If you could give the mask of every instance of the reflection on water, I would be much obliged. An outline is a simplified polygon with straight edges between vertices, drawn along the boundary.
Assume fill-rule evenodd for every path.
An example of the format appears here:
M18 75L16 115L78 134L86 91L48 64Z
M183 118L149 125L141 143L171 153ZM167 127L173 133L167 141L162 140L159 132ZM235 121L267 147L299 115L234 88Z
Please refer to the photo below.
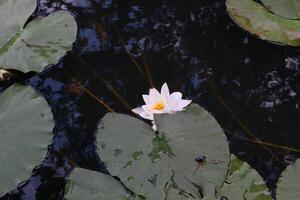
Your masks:
M72 52L62 59L60 63L26 81L41 92L47 99L54 113L56 124L53 143L43 164L35 170L31 179L20 186L17 190L2 199L62 199L64 180L74 164L101 171L106 171L95 152L94 135L98 122L107 110L92 97L82 90L82 86L115 111L129 113L129 109L142 103L141 95L146 93L151 84L159 88L166 81L171 89L180 91L212 113L221 125L229 139L231 151L259 171L274 193L276 180L281 172L299 153L256 143L255 138L261 141L300 149L300 122L299 100L300 82L300 53L298 49L275 45L259 40L243 31L233 24L226 14L224 0L195 0L188 3L182 0L155 1L103 0L41 0L36 14L45 15L57 9L65 9L71 11L76 17L79 27L79 35Z

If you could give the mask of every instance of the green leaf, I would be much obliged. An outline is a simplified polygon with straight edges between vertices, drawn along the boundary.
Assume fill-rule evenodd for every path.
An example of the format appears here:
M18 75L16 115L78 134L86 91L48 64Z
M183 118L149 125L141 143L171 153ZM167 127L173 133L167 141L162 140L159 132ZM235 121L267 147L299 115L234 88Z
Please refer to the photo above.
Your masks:
M8 41L12 40L13 36L22 29L27 20L35 10L37 5L37 1L35 0L1 0L0 9L0 21L1 26L0 33L0 47L5 45Z
M226 0L227 9L228 13L235 23L244 29L260 38L264 40L285 44L292 46L300 46L300 21L296 20L291 20L280 17L269 12L263 5L252 0Z
M65 192L65 198L68 200L124 200L128 200L132 199L129 194L120 183L110 176L105 174L80 168L75 168L68 179Z
M32 171L35 166L39 165L47 151L47 147L51 143L52 135L52 131L54 124L52 114L47 102L30 87L14 85L4 91L0 96L0 153L0 196L16 188L18 184L30 177Z
M283 172L278 182L277 187L277 200L288 200L299 199L300 193L299 189L300 177L300 159L298 159L295 163L287 167L288 168L284 171Z
M251 168L247 163L240 160L233 155L231 157L230 167L224 184L218 193L218 197L221 198L222 196L234 200L242 199L247 200L273 200L264 181L261 176L257 173L255 169Z
M228 144L224 133L214 118L206 111L198 105L193 104L185 111L174 114L155 115L155 120L159 134L155 133L149 125L133 117L121 114L109 113L102 119L101 125L97 133L97 144L100 156L105 162L109 171L113 176L117 176L128 188L136 194L143 196L147 199L174 199L174 195L179 199L199 199L205 197L214 196L215 189L222 185L227 172L230 158ZM206 157L206 161L200 165L195 159L200 155Z
M72 44L76 38L77 30L76 22L73 16L65 11L58 11L53 13L46 17L38 17L34 19L25 26L26 21L34 11L36 7L36 0L1 0L0 7L0 24L1 28L0 33L0 66L7 69L16 69L23 72L34 71L40 72L46 66L50 64L56 64L60 58L68 51L71 50Z
M289 19L300 19L300 1L298 0L261 0L261 1L267 8L268 9L277 15Z

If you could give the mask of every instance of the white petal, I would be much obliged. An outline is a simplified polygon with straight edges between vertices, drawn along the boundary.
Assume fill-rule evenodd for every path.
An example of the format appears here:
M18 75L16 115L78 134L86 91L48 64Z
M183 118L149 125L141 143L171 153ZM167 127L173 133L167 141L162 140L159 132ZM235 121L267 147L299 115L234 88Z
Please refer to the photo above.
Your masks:
M173 111L172 112L172 108L168 103L162 111L162 113L172 113Z
M144 105L142 106L143 112L144 112L148 115L152 116L151 119L152 117L153 119L153 114L155 110L151 109L151 106L153 105Z
M139 114L145 111L140 107L138 107L133 109L132 108L132 112L137 113L135 114Z
M164 83L161 89L161 95L162 95L167 99L170 94L169 89L167 83Z
M145 113L147 112L143 112L139 114L141 115L140 116L145 119L152 120L154 119L153 114Z
M168 101L168 106L170 110L172 110L176 108L179 102L180 101L174 98L169 98Z
M157 89L153 88L151 90L150 88L149 96L150 94L150 99L152 103L159 101L161 101L161 95L158 91Z
M150 112L150 108L149 110L150 105L144 105L140 108L142 108L144 112Z
M152 114L153 112L153 114L157 114L168 113L166 111L162 110L153 110Z
M142 95L143 98L146 104L151 104L151 100L149 95Z
M175 92L171 94L171 98L178 100L182 99L182 93L180 92Z
M177 108L181 110L185 108L187 106L193 101L190 100L180 100L180 101L177 106Z
M176 110L177 107L179 102L180 101L182 97L182 93L178 92L175 92L171 94L168 99L168 103L171 110Z

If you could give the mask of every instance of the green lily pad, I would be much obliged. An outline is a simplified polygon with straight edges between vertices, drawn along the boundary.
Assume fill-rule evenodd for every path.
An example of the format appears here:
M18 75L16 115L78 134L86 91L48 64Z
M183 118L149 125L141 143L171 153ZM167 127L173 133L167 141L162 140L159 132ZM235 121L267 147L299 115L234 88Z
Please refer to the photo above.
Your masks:
M292 20L286 19L271 13L263 5L252 0L226 0L227 9L228 13L235 23L244 29L260 38L264 40L285 44L292 46L300 46L300 21L296 20Z
M299 189L300 177L300 159L298 159L295 163L287 167L287 169L282 173L281 177L278 182L277 187L277 200L294 200L299 199L300 193Z
M29 178L34 167L40 164L47 151L47 147L51 143L52 135L52 131L54 124L52 114L47 102L30 87L14 85L4 91L0 96L0 153L0 196L16 188L18 184Z
M142 121L130 116L121 114L111 113L106 114L102 121L97 133L97 144L100 156L105 162L110 173L114 176L119 177L122 182L132 191L136 194L143 196L147 199L171 199L175 196L179 199L200 199L215 195L215 189L222 185L227 172L230 158L228 145L226 137L216 120L206 111L198 105L192 104L185 111L174 114L164 114L155 116L155 121L159 133L155 133L150 126ZM200 163L195 160L198 156L207 157Z
M110 176L105 174L85 169L79 168L75 168L68 179L65 192L65 198L68 200L126 200L131 200L132 198L128 192L124 188L120 183Z
M261 1L267 8L268 9L277 15L289 19L300 19L300 1L298 0L261 0Z
M227 199L234 200L242 199L247 200L273 200L266 185L262 177L257 173L255 169L251 168L247 163L240 160L233 155L231 157L230 167L224 184L218 193L219 198L223 197L227 197Z
M77 26L74 17L69 13L65 11L58 11L53 13L46 17L37 17L27 24L25 24L28 19L34 11L36 7L36 0L1 0L0 7L0 24L1 28L0 33L0 67L8 69L16 69L23 72L34 71L41 72L46 65L58 63L59 58L63 56L67 51L71 50L72 44L76 38L77 32Z

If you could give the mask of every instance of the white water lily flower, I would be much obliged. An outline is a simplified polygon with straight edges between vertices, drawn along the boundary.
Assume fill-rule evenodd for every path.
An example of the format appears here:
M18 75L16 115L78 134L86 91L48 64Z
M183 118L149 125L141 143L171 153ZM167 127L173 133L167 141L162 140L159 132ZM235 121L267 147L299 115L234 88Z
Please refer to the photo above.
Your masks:
M169 89L167 83L164 83L161 89L161 92L154 88L150 89L149 94L150 95L143 95L143 98L146 104L141 107L134 108L132 111L137 114L146 119L150 120L154 120L153 115L156 114L169 113L171 114L176 112L181 111L193 101L189 100L182 99L182 93L178 92L173 92L175 93L170 94Z

